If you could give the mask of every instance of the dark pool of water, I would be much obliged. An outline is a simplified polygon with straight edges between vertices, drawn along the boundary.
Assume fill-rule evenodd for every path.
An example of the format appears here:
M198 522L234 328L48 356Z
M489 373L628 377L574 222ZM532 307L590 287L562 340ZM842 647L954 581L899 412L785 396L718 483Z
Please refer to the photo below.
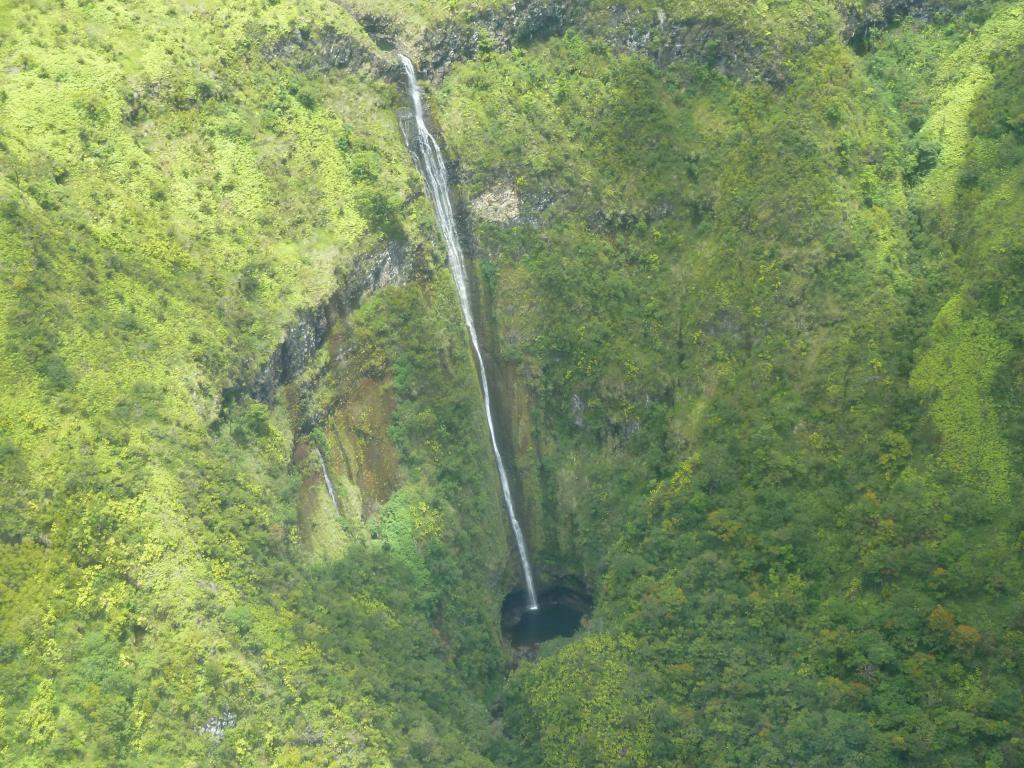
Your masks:
M561 636L566 637L571 636L579 630L583 618L589 614L592 607L592 599L588 593L571 585L560 584L540 591L538 598L539 609L531 611L526 608L526 596L521 590L509 594L503 603L502 630L506 639L512 646L519 647L533 645Z
M513 646L519 646L535 644L560 636L572 636L579 629L583 614L573 607L562 604L542 605L537 610L525 612L517 623L509 628L507 637Z

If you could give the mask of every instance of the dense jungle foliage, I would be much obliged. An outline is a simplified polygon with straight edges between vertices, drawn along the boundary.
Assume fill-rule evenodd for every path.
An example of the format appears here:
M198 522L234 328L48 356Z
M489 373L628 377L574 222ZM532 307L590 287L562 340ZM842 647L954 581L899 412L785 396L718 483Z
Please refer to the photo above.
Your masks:
M581 0L291 0L203 2L0 0L0 764L14 766L620 766L1014 767L1024 762L1024 6L1012 0L623 0L615 5ZM522 580L498 489L476 374L433 214L399 128L409 106L393 50L419 62L429 108L450 161L522 519L541 584L578 576L592 588L596 607L577 636L511 649L499 631L502 598ZM326 329L291 371L278 361L324 306ZM368 280L366 265L384 254L389 267Z

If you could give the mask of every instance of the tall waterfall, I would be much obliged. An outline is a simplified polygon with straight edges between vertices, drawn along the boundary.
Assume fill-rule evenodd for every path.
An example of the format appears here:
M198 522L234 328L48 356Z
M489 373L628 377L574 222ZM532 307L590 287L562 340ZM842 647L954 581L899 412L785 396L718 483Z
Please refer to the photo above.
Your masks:
M328 473L327 467L319 447L314 446L315 451L322 471L325 484L336 513L340 513L339 506L334 487Z
M451 269L455 282L462 312L477 362L491 444L500 478L503 498L514 534L522 565L530 609L536 610L538 605L524 536L516 515L506 467L498 444L490 388L471 306L465 260L460 241L450 196L445 162L439 146L426 126L421 95L416 79L414 66L408 58L398 54L408 80L408 88L414 107L416 135L406 138L415 161L425 180L428 195L434 207L436 218L444 239Z

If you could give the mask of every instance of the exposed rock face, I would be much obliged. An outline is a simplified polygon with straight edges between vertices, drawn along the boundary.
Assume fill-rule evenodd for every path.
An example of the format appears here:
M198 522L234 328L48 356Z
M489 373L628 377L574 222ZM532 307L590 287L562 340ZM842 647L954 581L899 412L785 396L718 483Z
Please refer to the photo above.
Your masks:
M369 295L387 285L396 285L404 282L405 251L401 243L389 242L383 247L357 257L343 283L327 301L316 307L301 310L293 324L286 329L283 340L274 351L250 384L227 393L226 398L243 392L262 402L269 403L273 399L278 388L294 380L310 363L326 340L333 321L350 313Z
M505 51L517 45L525 45L565 34L569 29L576 28L589 37L602 40L616 51L649 56L660 66L666 66L677 60L688 60L708 64L732 78L782 85L787 81L784 53L750 31L715 18L670 18L662 9L653 12L617 5L599 7L581 0L516 0L502 7L489 8L466 18L446 20L429 29L409 47L420 75L440 82L455 64L489 51ZM374 15L359 18L367 32L382 49L389 50L399 44L399 23L390 17ZM377 70L397 81L402 77L399 66L374 54ZM880 0L882 6L913 6L928 4L930 0ZM808 49L826 39L832 30L823 26L820 32L811 34L805 44Z
M584 26L593 26L595 35L605 28L604 39L615 49L649 56L661 67L678 60L694 61L712 67L734 79L765 82L775 86L784 86L789 79L787 59L792 57L792 46L787 50L780 49L770 40L741 27L713 18L671 18L662 10L651 12L614 6L595 15ZM927 20L956 13L945 4L934 0L870 0L863 3L851 3L839 9L844 21L843 38L855 44L870 30L884 28L907 18ZM808 50L826 41L835 30L823 19L820 25L810 31L798 47Z
M326 304L317 307L300 311L295 323L286 330L284 340L274 351L271 357L259 372L250 390L254 398L263 402L272 400L277 387L295 378L309 362L326 339L329 322Z
M650 13L618 7L611 10L605 40L616 50L649 56L660 66L667 66L677 60L693 61L712 67L732 78L746 81L757 80L781 85L787 78L781 61L776 61L773 52L746 30L728 25L723 20L695 18L670 19L661 11Z
M650 56L660 67L678 60L689 60L707 64L733 78L781 84L787 80L783 57L749 31L714 18L671 18L662 10L651 12L621 6L595 7L580 0L517 0L502 8L491 8L467 19L447 21L428 31L416 47L421 73L436 80L441 80L454 64L490 50L499 51L560 35L576 26L585 34L602 39L617 51ZM807 42L808 49L825 39L829 31L823 28L820 37L813 35ZM911 4L922 0L894 0Z
M470 208L474 217L480 220L494 223L507 224L516 221L520 215L520 203L517 191L512 184L501 184L482 194L470 202Z
M469 59L480 53L492 50L503 51L515 46L538 41L562 34L579 19L585 3L578 0L517 0L502 8L491 8L465 20L449 20L428 31L418 46L418 69L426 76L441 79L455 62Z
M215 742L220 743L223 739L227 731L237 725L237 715L229 710L225 709L219 717L211 718L205 725L200 728L200 732L211 737Z
M385 286L402 284L405 280L406 252L403 244L392 241L377 250L371 251L358 257L343 284L329 302L343 315L355 308L369 295Z
M500 51L558 36L575 27L584 33L602 39L617 51L649 56L661 67L681 59L706 64L735 79L765 82L779 87L788 81L785 56L768 41L751 31L715 18L672 18L660 9L653 12L617 5L596 7L581 0L516 0L502 7L489 8L467 18L449 19L427 30L412 47L421 75L440 81L456 62L468 60L487 51ZM368 63L380 74L399 81L402 71L386 52L400 45L401 27L397 20L382 14L366 14L357 19L373 42L339 31L329 24L319 28L298 28L263 46L265 58L285 60L302 71L323 72L333 69L356 69ZM955 12L937 0L870 0L839 7L844 21L843 37L856 45L870 30L883 28L906 18L932 19ZM824 25L819 32L811 32L803 45L808 49L824 41L832 31Z
M885 28L905 18L928 20L958 12L943 3L932 0L870 0L866 2L848 2L845 7L839 6L845 22L844 29L844 39L856 42L857 38L862 38L868 30Z
M399 33L398 27L393 19L385 15L375 14L367 14L356 18L366 32L375 42L381 48L385 50L391 50L397 45Z
M319 28L299 27L269 43L263 47L263 56L270 60L284 60L300 71L321 73L334 69L347 69L354 70L368 63L379 71L386 71L391 63L382 61L379 53L369 41L337 30L330 24Z
M504 7L489 9L467 19L449 20L428 31L416 47L422 74L441 80L454 64L490 50L500 51L563 34L572 28L604 41L617 51L649 56L661 67L678 60L700 62L738 80L765 82L778 87L788 82L787 59L793 52L780 50L771 40L720 18L696 17L671 18L664 10L648 11L617 5L599 7L576 0L517 0ZM907 17L926 19L951 13L945 5L935 0L875 0L839 8L844 18L844 38L855 42L868 29L885 27ZM802 45L806 50L820 44L834 34L833 26L824 23L809 32Z

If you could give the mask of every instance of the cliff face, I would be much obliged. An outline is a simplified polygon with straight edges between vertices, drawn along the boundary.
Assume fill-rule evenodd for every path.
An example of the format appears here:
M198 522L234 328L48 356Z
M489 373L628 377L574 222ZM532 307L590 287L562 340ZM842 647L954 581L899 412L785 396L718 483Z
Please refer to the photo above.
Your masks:
M243 392L264 403L271 404L279 388L290 383L312 366L315 356L327 340L331 326L344 320L366 297L387 286L398 286L404 284L405 246L398 242L389 242L384 247L356 257L350 270L334 293L321 304L313 308L300 310L295 320L284 330L284 338L261 368L250 385L241 388L235 387L226 392L226 397L233 398ZM306 421L316 418L316 414L309 414Z
M431 27L413 44L418 55L419 66L424 75L440 80L459 62L468 60L485 53L507 51L516 46L527 46L564 33L581 19L586 3L569 0L520 0L512 3L489 7L482 11L469 14L459 19L446 19Z

